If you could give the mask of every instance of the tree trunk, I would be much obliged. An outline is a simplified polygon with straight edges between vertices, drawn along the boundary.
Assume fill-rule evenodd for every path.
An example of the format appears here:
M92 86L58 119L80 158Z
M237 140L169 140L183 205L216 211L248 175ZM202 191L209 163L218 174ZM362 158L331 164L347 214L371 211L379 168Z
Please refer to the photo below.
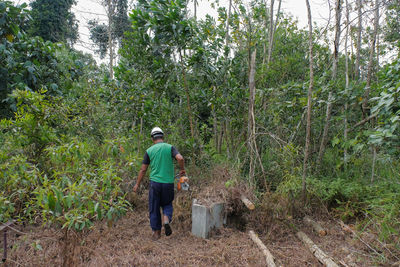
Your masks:
M337 0L336 5L335 11L336 15L335 38L334 43L334 57L332 69L332 80L335 80L337 77L337 70L339 50L340 36L341 10L342 0ZM333 94L331 89L330 93L329 91L326 113L326 120L322 137L320 145L319 154L317 160L317 166L319 167L323 157L328 139L328 136L330 124L332 109Z
M188 117L190 125L191 136L193 140L194 138L194 127L192 117L192 113L190 101L189 89L188 89L186 73L185 67L183 61L182 53L180 49L179 51L180 59L181 63L183 79L184 84L184 88L186 96L187 107Z
M227 15L226 28L225 45L228 46L229 44L229 25L230 21L231 13L232 0L229 0L228 14Z
M310 76L308 92L307 111L306 139L305 145L304 156L303 166L302 185L302 192L303 202L305 205L306 199L306 178L308 166L308 160L310 148L311 132L311 127L312 95L314 78L313 67L313 37L312 18L310 5L309 0L305 0L307 7L308 16L309 36L309 68Z
M369 97L370 87L372 76L372 67L375 50L375 45L378 41L379 19L379 0L375 0L375 12L374 31L374 35L372 40L372 44L371 46L369 63L368 67L367 86L367 91L365 92L366 96L365 95L363 105L365 104L366 109L369 110L367 100L368 102ZM372 145L372 152L373 156L372 158L371 179L371 183L375 182L374 181L376 163L377 153L377 147L374 145ZM379 55L380 54L376 53L377 65L379 62ZM374 120L375 122L374 118L371 122L372 126L374 126ZM377 50L378 52L378 48L376 48ZM379 67L379 65L376 66Z
M276 1L272 0L271 0L270 9L270 17L269 34L268 47L268 51L267 64L269 64L270 59L270 55L271 45L272 45L271 42L273 38L274 22L273 18L274 2Z
M377 154L377 149L375 145L372 145L372 152L373 156L372 159L371 176L371 183L373 183L374 182L375 170Z
M141 141L143 134L143 116L141 116L140 119L139 131L138 138L138 154L141 155ZM143 114L144 108L144 102L142 102L141 107L142 114Z
M228 120L225 120L224 127L225 136L226 150L226 154L227 158L230 158L231 153L230 149L229 140L228 123Z
M349 19L349 11L348 0L346 0L346 25L345 46L345 65L346 91L348 90L349 86L349 64L348 45L348 37L350 24ZM348 119L347 115L348 107L347 94L346 97L344 111L344 116L345 114L344 121L344 143L347 143L348 135L348 125L347 121ZM344 150L343 161L344 159L345 169L347 166L347 148L346 146L345 145Z
M221 124L220 122L220 127L219 127L220 129L218 137L218 141L217 150L218 154L221 154L222 150L222 145L224 133L223 121Z
M194 0L194 18L196 21L197 15L197 0Z
M270 35L269 45L268 54L267 64L269 64L271 60L273 48L274 42L274 37L277 26L279 20L279 16L281 7L282 0L279 0L278 9L276 14L276 18L275 23L272 29L272 33ZM271 18L271 22L272 24L272 20Z
M332 92L330 90L328 97L326 112L326 119L324 127L320 145L319 152L316 165L317 165L317 168L319 168L321 162L324 154L328 138L328 135L330 124L332 110L332 106L333 96Z
M221 125L221 137L218 144L218 152L221 153L221 148L223 140L223 135L225 131L226 148L226 151L229 158L229 141L228 132L227 121L224 121ZM226 25L225 42L225 46L228 47L229 45L229 30L232 4L232 0L229 0L228 12L227 16ZM224 55L226 56L225 61L226 67L224 71L224 80L223 84L226 84L226 80L227 72L230 63L228 59L229 54L229 50L227 48L227 53ZM225 107L225 114L228 114L227 105Z
M255 166L255 153L254 149L255 149L254 145L255 141L255 120L254 115L255 93L255 74L256 54L256 50L255 48L251 55L251 59L249 63L249 70L250 68L249 75L249 102L248 125L248 146L250 157L250 165L249 178L252 183L254 182Z
M374 25L374 29L371 41L369 57L368 70L367 74L366 89L363 100L362 106L364 118L368 116L368 113L369 109L368 104L370 89L371 82L373 69L373 61L374 57L377 34L379 26L379 0L375 0L375 12Z
M362 7L361 0L357 0L358 21L357 43L356 57L355 74L355 78L358 79L360 78L360 60L361 42L362 24Z
M337 0L336 5L335 11L336 21L335 31L334 50L334 58L332 70L332 79L336 79L337 75L337 68L338 62L339 48L340 38L341 28L340 30L341 22L341 14L342 4L342 0Z
M215 103L213 103L212 106L213 125L213 132L215 147L216 151L218 151L218 134L217 121L216 110ZM213 90L214 98L215 100L217 96L216 97L217 90L215 86L213 86Z
M107 0L107 6L108 26L108 31L107 29L108 36L109 56L109 66L110 78L113 79L113 65L114 53L113 48L112 29L113 19L114 9L113 5L111 1L112 0Z
M265 18L264 22L265 34L265 39L263 43L263 55L262 66L265 66L267 55L267 48L266 44L267 40L267 34L269 34L268 30L267 32L268 24L268 16L269 18L267 7L267 2L266 0L264 1L265 9Z

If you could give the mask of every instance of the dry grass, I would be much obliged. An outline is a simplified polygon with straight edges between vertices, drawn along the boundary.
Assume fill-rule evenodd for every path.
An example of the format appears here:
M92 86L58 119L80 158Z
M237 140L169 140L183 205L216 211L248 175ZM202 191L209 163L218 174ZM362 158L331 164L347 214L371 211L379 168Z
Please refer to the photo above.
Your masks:
M232 171L225 167L220 166L207 173L200 170L193 173L190 192L180 192L176 194L174 202L173 234L169 237L162 236L160 240L152 242L147 209L147 191L138 194L131 194L129 198L135 208L109 228L105 222L97 222L90 231L70 235L66 243L63 230L53 227L49 228L37 226L17 227L28 234L19 236L9 234L12 247L9 252L8 266L62 266L65 251L74 252L73 257L69 259L70 266L265 266L264 256L248 236L247 231L251 229L255 230L274 256L278 266L322 266L295 236L296 229L304 231L314 242L337 262L341 261L349 266L371 266L376 265L373 258L363 244L343 231L334 221L329 221L325 215L319 217L321 223L329 232L328 236L321 238L299 220L293 219L290 200L276 194L264 194L257 202L256 210L248 211L240 200L240 195L244 194L254 202L255 198L244 184L239 183ZM202 239L191 235L191 203L194 198L205 204L224 200L228 215L228 227L213 232L211 239ZM227 188L226 181L231 182Z
M169 237L162 236L160 240L153 242L150 237L151 233L147 211L142 209L130 212L123 218L116 222L114 226L110 228L104 223L97 223L92 231L83 234L75 249L75 263L79 266L264 266L264 260L262 255L246 234L234 229L225 228L218 231L209 240L193 237L188 229L189 222L182 225L179 219L172 221L173 235ZM13 248L9 253L9 257L13 262L17 262L23 266L43 266L43 262L48 266L60 266L62 262L62 252L64 248L63 233L53 228L47 229L33 226L27 235L16 238L12 238ZM41 244L42 250L37 250L31 245L35 242ZM186 217L186 213L180 215Z

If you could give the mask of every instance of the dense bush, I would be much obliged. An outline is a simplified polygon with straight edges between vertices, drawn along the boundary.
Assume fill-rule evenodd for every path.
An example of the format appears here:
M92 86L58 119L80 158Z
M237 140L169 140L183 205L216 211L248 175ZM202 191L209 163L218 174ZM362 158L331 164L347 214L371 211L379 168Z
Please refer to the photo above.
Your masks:
M62 129L78 120L86 121L91 118L81 114L73 116L62 112L62 100L39 92L23 91L14 90L14 94L18 108L14 119L2 119L1 124L1 185L2 190L1 201L1 221L5 221L11 218L34 222L40 221L54 223L78 230L91 226L93 221L105 218L112 221L126 212L129 206L122 191L121 186L125 182L122 176L128 177L125 170L136 171L137 157L131 157L132 147L128 145L128 141L121 138L101 141L83 136L79 138Z

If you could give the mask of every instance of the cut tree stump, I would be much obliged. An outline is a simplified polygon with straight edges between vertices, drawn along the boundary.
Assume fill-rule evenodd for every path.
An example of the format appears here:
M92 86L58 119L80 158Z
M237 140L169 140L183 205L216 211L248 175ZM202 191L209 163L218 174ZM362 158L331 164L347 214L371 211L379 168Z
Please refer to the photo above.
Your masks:
M268 249L262 242L258 237L253 230L250 230L249 233L250 237L257 245L261 250L265 256L266 258L267 266L270 267L275 267L274 258L273 256Z
M241 195L241 200L249 210L253 210L255 209L255 205L247 198L243 195Z
M323 264L328 267L339 267L333 260L316 245L305 233L300 231L296 235L308 248L313 255Z
M320 224L309 217L307 216L304 217L304 222L309 225L313 227L313 229L320 235L318 236L323 236L327 235L327 231L325 229L324 230Z

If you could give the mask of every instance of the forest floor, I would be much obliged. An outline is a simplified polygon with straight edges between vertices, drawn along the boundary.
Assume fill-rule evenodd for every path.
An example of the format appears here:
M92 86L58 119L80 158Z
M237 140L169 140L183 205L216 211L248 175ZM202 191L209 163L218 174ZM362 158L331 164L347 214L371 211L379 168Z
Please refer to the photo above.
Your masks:
M8 266L61 266L68 250L72 259L69 265L82 266L266 266L265 257L254 242L249 238L248 230L254 229L275 258L276 266L323 266L294 234L299 230L305 232L312 240L340 266L399 266L391 264L378 264L372 252L364 242L373 242L364 238L362 242L351 233L346 231L334 220L322 217L318 220L323 227L328 230L328 235L321 237L299 219L270 219L276 215L267 214L271 211L258 206L252 211L235 207L239 202L232 206L228 218L228 225L224 228L214 231L209 239L198 238L191 234L191 202L194 197L220 198L225 197L227 201L231 201L235 194L228 194L223 183L214 181L205 185L201 190L196 188L190 193L179 192L174 200L175 215L172 223L173 233L170 237L163 236L157 241L152 241L147 209L147 191L133 197L134 209L111 225L104 222L97 222L92 229L68 238L69 242L76 245L67 247L63 229L53 227L31 226L16 226L23 234L9 233ZM258 209L264 210L258 213ZM268 215L269 219L263 217Z

